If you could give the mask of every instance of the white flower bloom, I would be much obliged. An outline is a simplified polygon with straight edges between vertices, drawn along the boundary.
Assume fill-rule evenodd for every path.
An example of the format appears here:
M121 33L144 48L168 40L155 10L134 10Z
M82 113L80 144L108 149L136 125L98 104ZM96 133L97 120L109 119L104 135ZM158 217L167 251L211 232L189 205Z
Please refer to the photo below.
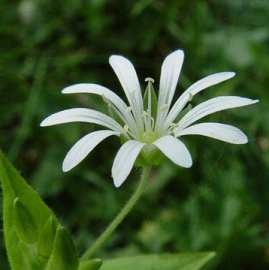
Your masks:
M249 105L259 101L235 96L224 96L213 98L198 105L185 114L180 120L176 120L189 101L198 93L208 87L229 79L234 76L235 72L222 72L205 77L188 88L171 107L171 105L183 62L184 54L182 50L177 50L166 57L162 65L158 101L154 92L151 78L145 79L148 84L144 97L142 95L138 78L132 63L127 59L118 55L114 55L109 58L109 62L117 76L122 86L128 100L128 105L117 95L105 87L94 84L76 84L63 89L62 93L88 93L101 95L116 117L111 117L92 109L80 108L65 110L54 114L48 117L42 122L41 127L70 122L83 122L96 123L109 129L107 130L95 131L85 136L76 143L67 154L63 163L63 171L69 171L84 159L101 141L110 136L115 135L119 136L123 144L116 155L112 168L112 176L116 187L120 186L126 179L135 163L137 164L158 165L165 155L177 165L188 168L192 166L192 158L186 146L177 138L184 135L202 135L235 144L243 144L248 141L246 135L239 129L229 125L217 123L206 123L192 124L203 117L218 111Z

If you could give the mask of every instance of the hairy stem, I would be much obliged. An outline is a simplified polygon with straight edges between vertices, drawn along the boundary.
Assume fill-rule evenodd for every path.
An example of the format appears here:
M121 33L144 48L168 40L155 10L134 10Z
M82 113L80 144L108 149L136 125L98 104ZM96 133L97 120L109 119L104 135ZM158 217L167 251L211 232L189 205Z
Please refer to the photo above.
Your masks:
M143 171L141 177L140 182L137 189L130 199L129 200L124 207L110 224L91 247L82 255L81 260L86 260L90 258L99 248L104 242L113 232L132 208L141 196L144 190L147 181L149 177L150 169L151 171L151 166L145 166L147 167L143 167Z

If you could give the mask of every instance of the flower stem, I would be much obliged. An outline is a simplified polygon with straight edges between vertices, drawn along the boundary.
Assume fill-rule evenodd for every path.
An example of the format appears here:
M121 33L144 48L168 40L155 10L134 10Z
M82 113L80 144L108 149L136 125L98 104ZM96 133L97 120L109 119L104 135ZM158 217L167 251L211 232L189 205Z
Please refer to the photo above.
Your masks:
M144 168L143 166L143 171L141 177L140 182L137 189L121 211L118 214L115 218L106 229L100 236L92 246L82 255L81 260L81 261L89 259L99 248L103 243L113 232L129 212L140 197L142 194L144 190L147 181L149 177L150 169L151 171L151 166L145 166Z

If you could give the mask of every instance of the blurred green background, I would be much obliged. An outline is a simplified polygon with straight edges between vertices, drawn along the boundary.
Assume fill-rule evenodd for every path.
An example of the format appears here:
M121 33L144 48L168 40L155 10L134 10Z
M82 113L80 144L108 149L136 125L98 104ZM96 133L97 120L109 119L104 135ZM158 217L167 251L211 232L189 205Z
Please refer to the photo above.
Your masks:
M95 256L110 257L152 253L217 250L218 255L206 269L268 269L269 261L269 44L269 0L194 0L190 1L170 0L42 0L6 1L2 0L0 22L0 113L0 146L13 164L38 192L72 234L78 249L82 253L106 227L135 189L140 171L136 168L121 188L115 189L111 177L111 166L120 143L117 137L105 140L76 168L66 174L61 171L61 165L66 153L77 140L87 133L101 127L83 123L73 123L45 128L38 125L48 115L67 108L84 107L106 110L102 99L93 95L63 95L59 92L66 86L81 82L93 82L108 87L124 98L123 92L116 77L108 63L108 57L112 54L122 54L134 62L143 90L145 77L154 77L157 90L162 61L167 54L179 48L185 50L185 60L179 81L176 96L198 79L219 71L234 71L238 74L233 79L210 88L195 97L192 103L197 104L217 95L236 95L260 99L259 103L248 107L225 111L209 116L205 120L232 124L242 129L250 137L247 145L232 145L200 136L187 136L184 140L191 152L195 164L189 169L183 169L166 160L154 170L145 194L129 215ZM0 269L8 269L2 233L0 237Z

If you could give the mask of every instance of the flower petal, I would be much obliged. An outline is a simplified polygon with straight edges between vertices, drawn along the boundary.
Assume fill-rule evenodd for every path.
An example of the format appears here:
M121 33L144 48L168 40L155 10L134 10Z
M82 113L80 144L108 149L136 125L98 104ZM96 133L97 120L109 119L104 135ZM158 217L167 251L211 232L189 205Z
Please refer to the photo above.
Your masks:
M201 123L186 128L174 135L178 136L189 135L201 135L209 137L223 141L233 144L244 144L248 142L247 136L239 129L233 126L225 124L215 123Z
M176 87L178 82L179 74L180 74L184 58L184 52L181 50L177 50L166 57L162 65L161 71L160 82L159 100L160 104L159 105L160 107L165 104L166 104L170 105L173 98Z
M252 100L248 98L244 98L236 96L223 96L219 97L213 98L200 104L195 107L184 116L178 123L179 127L175 129L175 134L176 134L181 130L182 130L196 121L210 114L227 109L228 109L245 106L258 102L258 100Z
M171 160L176 164L182 167L188 168L192 166L192 159L190 154L187 148L181 141L170 135L166 135L166 136L160 138L153 143L156 146Z
M85 158L101 141L108 137L112 135L119 135L119 133L117 132L106 130L103 130L94 132L88 134L82 138L70 149L65 158L63 162L62 168L64 172L71 170L73 168Z
M67 87L62 90L62 93L66 94L77 93L87 93L96 94L101 96L110 101L116 107L119 112L119 116L121 117L124 122L130 126L134 126L135 124L134 120L131 113L127 113L127 106L123 100L117 95L113 92L105 87L96 84L80 83L82 84L77 84Z
M121 185L125 180L129 174L133 166L135 161L141 150L144 147L145 143L142 143L138 141L132 140L130 140L125 143L122 146L119 150L114 160L114 162L112 168L112 176L114 181L114 185L117 187L121 186Z
M123 128L113 119L110 117L100 112L94 110L83 108L75 108L73 109L72 109L61 111L51 115L42 121L40 125L43 126L48 126L72 122L84 122L93 123L105 126L115 131L120 132L124 132Z
M112 102L118 108L122 111L126 111L127 106L123 100L117 95L113 92L107 88L100 85L88 83L82 83L73 85L67 87L62 90L62 93L66 94L77 93L87 93L96 94L102 96L103 96Z
M160 108L165 105L169 108L173 98L174 94L178 81L179 76L182 66L184 58L184 52L181 50L177 50L166 57L162 65L161 71L158 104L156 127L157 130L160 130L163 125L165 119L168 112L168 110L164 111Z
M117 76L124 90L130 105L131 105L133 114L137 121L140 129L144 128L143 127L142 118L141 116L143 112L143 103L141 91L139 81L134 67L132 63L126 58L122 56L118 55L113 55L109 58L109 62Z
M229 79L235 76L235 72L222 72L214 74L213 74L206 77L198 81L192 85L181 95L173 106L167 117L166 123L164 124L169 124L173 122L174 120L185 106L189 100L190 99L195 95L201 91L209 87Z

